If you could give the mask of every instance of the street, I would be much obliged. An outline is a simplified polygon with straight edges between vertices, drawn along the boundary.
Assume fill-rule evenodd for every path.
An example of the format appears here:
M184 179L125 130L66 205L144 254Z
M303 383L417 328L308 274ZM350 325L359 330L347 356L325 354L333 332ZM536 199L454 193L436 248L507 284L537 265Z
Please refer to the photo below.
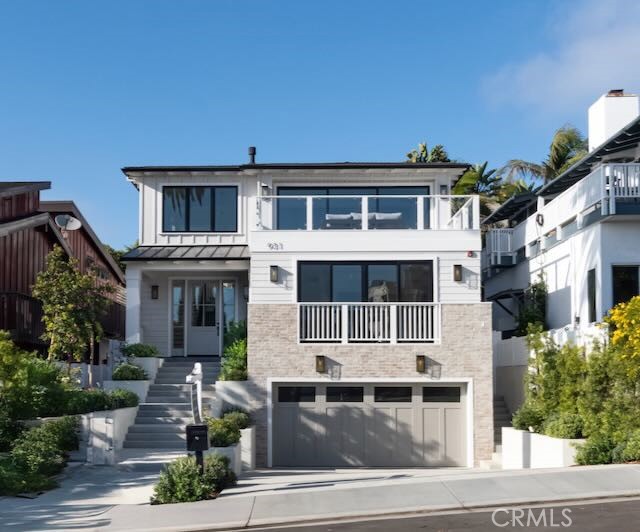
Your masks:
M505 508L495 514L496 526L492 521L493 511L460 513L444 515L428 515L424 516L337 523L332 524L270 528L270 530L285 530L289 532L382 532L439 531L446 532L514 530L560 530L564 529L589 532L632 531L640 529L640 499L602 503L587 503L556 506L521 507L525 515L520 518L521 526L516 519L514 527L510 520L522 514L510 512L515 508ZM544 526L543 514L547 518ZM527 527L527 516L530 522Z

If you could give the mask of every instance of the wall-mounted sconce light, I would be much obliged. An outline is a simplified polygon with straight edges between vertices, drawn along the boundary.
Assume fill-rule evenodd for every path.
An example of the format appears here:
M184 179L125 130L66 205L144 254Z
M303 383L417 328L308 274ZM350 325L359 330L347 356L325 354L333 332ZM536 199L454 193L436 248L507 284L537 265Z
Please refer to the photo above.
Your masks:
M419 373L425 373L426 371L426 356L424 355L417 355L416 358L416 371Z
M449 194L449 190L447 185L440 185L440 195L447 195Z
M247 301L249 300L249 288L250 287L246 286L244 287L243 288L243 296L246 302Z
M157 285L152 285L151 288L151 299L155 300L159 299L159 286Z
M279 278L279 267L276 265L271 265L270 268L270 281L273 283L277 283Z
M267 184L262 184L261 187L262 196L270 196L271 194L271 187Z
M462 280L462 265L458 264L457 264L453 266L453 278L455 282L461 282Z
M574 319L575 325L578 326L580 325L580 316L576 315Z
M468 251L467 252L467 257L472 258L474 256L474 252L470 250Z
M316 372L321 373L325 373L326 371L326 357L322 355L319 355L315 357L315 366Z

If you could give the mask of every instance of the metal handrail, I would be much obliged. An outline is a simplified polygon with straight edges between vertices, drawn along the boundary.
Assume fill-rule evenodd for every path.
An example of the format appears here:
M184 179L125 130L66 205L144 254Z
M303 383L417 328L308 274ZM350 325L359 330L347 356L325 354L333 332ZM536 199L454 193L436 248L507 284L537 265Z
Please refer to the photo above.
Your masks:
M190 391L192 415L195 424L201 424L203 419L202 410L202 368L201 363L195 363L193 368L190 374L186 376L186 383L192 385ZM195 397L194 394L194 387L195 389Z

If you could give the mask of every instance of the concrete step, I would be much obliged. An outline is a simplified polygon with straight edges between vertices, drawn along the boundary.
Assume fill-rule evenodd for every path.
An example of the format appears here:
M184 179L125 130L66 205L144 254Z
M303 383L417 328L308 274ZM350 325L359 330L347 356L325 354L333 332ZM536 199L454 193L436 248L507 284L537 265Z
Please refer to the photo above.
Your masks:
M182 442L186 441L186 435L184 432L180 433L155 433L133 432L129 432L126 437L125 442L132 442L147 441L148 443L147 447L154 447L157 441L166 442Z
M168 433L168 434L185 432L187 424L171 424L167 423L159 424L140 424L136 423L129 428L127 437L132 434L140 433L145 434L149 434Z
M186 393L160 394L153 393L155 394L148 394L145 400L145 403L165 403L186 402L190 402L190 394Z
M122 471L158 473L169 463L182 456L186 456L187 452L183 449L177 450L166 449L162 450L151 448L130 448L128 449L122 449L118 451L116 468Z
M155 439L151 442L147 440L132 441L127 438L123 444L123 448L146 448L144 449L152 448L156 450L159 449L166 449L183 450L186 452L186 441L168 441L157 439Z
M191 417L192 413L190 409L161 408L160 408L154 408L154 409L143 411L139 411L136 419L140 418L169 417L173 417L182 418Z
M193 423L193 418L191 414L187 416L155 416L151 415L145 416L140 416L138 415L135 419L135 425L184 425L188 424Z

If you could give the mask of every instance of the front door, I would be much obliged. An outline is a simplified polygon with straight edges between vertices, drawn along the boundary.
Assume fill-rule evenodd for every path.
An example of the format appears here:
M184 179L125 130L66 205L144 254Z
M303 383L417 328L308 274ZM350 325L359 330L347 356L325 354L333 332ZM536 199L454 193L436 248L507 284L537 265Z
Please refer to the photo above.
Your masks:
M187 322L188 326L187 337L187 355L214 356L219 354L219 335L221 322L220 317L220 281L212 280L188 280L187 285Z

